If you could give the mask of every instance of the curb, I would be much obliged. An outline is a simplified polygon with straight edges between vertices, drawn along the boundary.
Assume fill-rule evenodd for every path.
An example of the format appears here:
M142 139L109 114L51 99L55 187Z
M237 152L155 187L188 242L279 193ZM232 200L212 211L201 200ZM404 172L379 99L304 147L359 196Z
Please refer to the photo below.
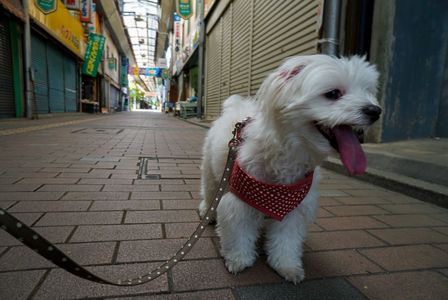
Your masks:
M448 208L448 188L444 186L427 182L406 176L390 172L377 170L369 167L364 175L355 177L360 180L380 186L389 190L397 192L414 198L446 208ZM347 176L346 170L338 160L330 157L324 162L323 167Z
M205 129L210 129L211 125L211 122L209 125L203 124L193 121L187 120L189 119L184 119L178 116L173 116L179 120L183 121L190 124L198 126Z

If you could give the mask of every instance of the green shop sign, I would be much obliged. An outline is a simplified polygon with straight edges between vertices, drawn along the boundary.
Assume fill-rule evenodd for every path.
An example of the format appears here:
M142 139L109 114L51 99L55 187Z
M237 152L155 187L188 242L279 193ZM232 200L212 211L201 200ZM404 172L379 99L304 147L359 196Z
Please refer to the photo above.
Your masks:
M105 37L94 33L90 33L89 36L87 47L82 68L82 73L96 78L98 68L102 58L105 41Z
M37 8L45 14L48 14L53 12L57 10L57 2L60 0L34 0L34 2Z
M185 19L189 19L193 12L192 5L192 1L190 0L176 0L176 7L177 13L181 18Z
M171 78L170 73L169 75L169 70L167 69L162 69L162 73L161 76L163 79L170 80Z

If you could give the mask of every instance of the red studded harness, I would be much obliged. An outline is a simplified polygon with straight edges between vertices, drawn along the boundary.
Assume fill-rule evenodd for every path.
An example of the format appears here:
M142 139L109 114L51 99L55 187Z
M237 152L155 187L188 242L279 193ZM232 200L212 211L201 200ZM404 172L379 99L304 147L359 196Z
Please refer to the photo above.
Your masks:
M293 184L286 185L282 184L271 184L258 180L245 172L241 167L238 160L236 160L233 167L231 176L229 180L229 190L240 198L240 199L256 209L262 212L269 217L281 221L286 215L297 207L304 199L308 193L312 184L313 175L312 171L307 173L306 177ZM241 123L243 127L251 119L247 119ZM236 138L241 141L241 130Z

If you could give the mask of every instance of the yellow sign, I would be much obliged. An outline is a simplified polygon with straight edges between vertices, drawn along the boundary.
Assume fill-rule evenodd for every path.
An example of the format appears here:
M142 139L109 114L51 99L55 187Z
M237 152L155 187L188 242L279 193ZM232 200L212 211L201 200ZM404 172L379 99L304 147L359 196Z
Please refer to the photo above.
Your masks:
M81 58L84 58L85 47L84 42L83 28L80 22L73 17L65 7L64 5L58 5L56 11L45 14L37 8L34 0L28 0L29 4L29 12L31 17L49 33L73 52Z

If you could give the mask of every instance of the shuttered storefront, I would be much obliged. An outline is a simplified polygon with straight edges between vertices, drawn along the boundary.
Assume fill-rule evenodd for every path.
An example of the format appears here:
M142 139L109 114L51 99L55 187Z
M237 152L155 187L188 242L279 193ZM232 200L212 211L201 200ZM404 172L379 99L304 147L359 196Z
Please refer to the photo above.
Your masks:
M221 22L219 22L207 37L206 40L206 59L205 82L206 89L205 94L206 103L205 108L205 115L207 119L214 119L218 114L219 116L221 102L220 97L221 73Z
M64 55L57 49L52 45L47 45L47 52L49 60L48 68L49 84L49 112L64 112L65 108L64 97L64 59Z
M9 23L9 19L4 17L0 14L0 118L9 117L15 117L15 109L14 86L13 73L12 58L11 45Z
M32 68L34 72L34 95L33 108L36 112L40 114L47 113L50 111L49 102L49 89L48 74L47 65L48 67L47 58L47 48L45 42L41 38L36 35L31 35L32 61Z
M222 103L229 95L238 94L245 96L255 94L261 83L268 73L280 65L285 58L297 55L313 54L317 52L317 16L320 0L311 0L297 1L293 0L283 1L257 0L233 0L228 6L213 27L207 29L205 71L205 119L215 119L220 115Z
M119 110L119 90L115 87L116 86L110 85L110 107L115 111Z
M77 71L77 61L70 57L66 56L66 58L64 61L64 88L65 106L66 112L75 112L78 110L77 99L77 94L79 79Z
M34 34L32 36L32 65L34 72L34 78L35 100L33 105L36 107L38 113L42 114L46 113L69 112L73 112L77 111L77 69L76 60L64 52L58 49L59 46L46 41Z

